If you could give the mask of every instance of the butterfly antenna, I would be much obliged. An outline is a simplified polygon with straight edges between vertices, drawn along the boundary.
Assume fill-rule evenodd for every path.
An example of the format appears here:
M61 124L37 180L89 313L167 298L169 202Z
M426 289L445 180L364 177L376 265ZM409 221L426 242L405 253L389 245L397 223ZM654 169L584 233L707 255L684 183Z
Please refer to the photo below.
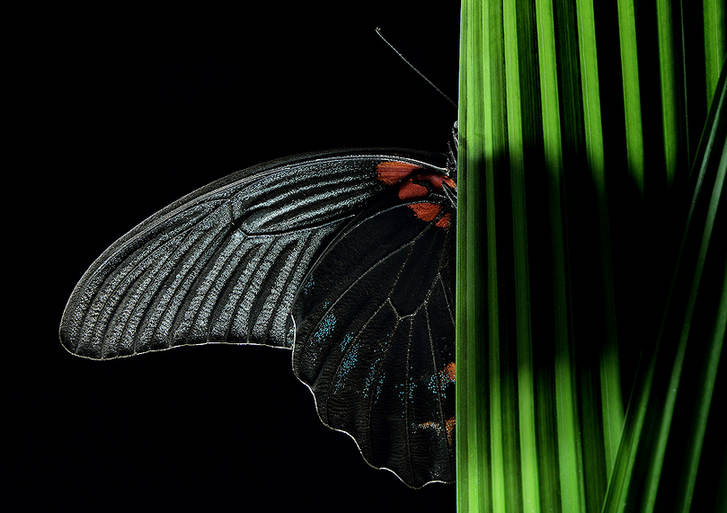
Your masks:
M402 53L395 48L383 35L380 27L376 27L375 31L380 38L415 72L421 77L442 96L456 109L457 107L456 103L419 70L404 57Z

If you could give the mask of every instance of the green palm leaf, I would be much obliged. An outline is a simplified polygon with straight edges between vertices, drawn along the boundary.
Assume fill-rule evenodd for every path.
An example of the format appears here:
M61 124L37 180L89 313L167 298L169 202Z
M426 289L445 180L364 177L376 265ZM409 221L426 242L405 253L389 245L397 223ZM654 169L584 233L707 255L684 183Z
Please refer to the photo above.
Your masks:
M712 234L724 230L720 150L724 145L724 113L719 109L723 80L711 87L694 88L695 38L719 42L721 49L700 51L704 83L710 85L713 71L708 59L724 54L724 29L702 21L698 31L679 3L661 2L647 6L628 0L601 4L586 0L465 0L462 5L457 293L457 415L458 507L460 511L624 511L627 504L635 511L687 511L695 486L724 337L724 255ZM687 164L700 112L710 93L716 96L705 133L692 174ZM684 434L690 441L679 450L674 433ZM706 0L703 9L724 16L724 12ZM632 396L624 423L624 391ZM684 410L694 420L674 423ZM679 486L660 487L666 476ZM671 461L679 463L678 470L664 470ZM705 329L693 330L696 317Z

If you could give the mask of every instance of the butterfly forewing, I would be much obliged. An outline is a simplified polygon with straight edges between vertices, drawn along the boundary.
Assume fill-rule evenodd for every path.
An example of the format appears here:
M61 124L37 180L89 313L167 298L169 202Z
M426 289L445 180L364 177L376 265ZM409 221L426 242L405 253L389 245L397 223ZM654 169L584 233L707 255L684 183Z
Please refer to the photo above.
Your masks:
M147 219L112 245L90 267L72 293L62 319L60 330L62 344L73 353L96 359L130 355L182 345L212 342L252 343L283 347L287 344L285 329L292 301L302 279L318 253L347 222L388 186L377 178L377 165L393 157L373 153L312 155L267 164L239 172L192 193Z

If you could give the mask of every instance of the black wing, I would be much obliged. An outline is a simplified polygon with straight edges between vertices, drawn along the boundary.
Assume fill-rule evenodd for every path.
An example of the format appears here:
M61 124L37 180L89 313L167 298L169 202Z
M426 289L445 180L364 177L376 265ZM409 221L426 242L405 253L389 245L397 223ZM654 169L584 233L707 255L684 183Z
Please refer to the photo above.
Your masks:
M381 162L397 161L403 167L427 166L422 162L393 154L341 154L329 153L274 162L235 173L186 196L147 219L108 248L88 269L71 295L61 321L60 334L63 347L76 354L96 359L126 356L183 345L218 342L262 344L288 348L293 338L286 334L286 325L297 289L319 251L327 245L336 233L388 186L381 176Z
M296 336L294 347L294 372L313 392L320 419L329 427L346 432L353 437L366 461L372 466L391 470L408 485L416 487L435 481L451 482L455 478L454 455L454 297L453 293L454 209L451 192L431 177L420 176L399 185L398 189L382 195L346 227L320 258L303 285L293 311Z

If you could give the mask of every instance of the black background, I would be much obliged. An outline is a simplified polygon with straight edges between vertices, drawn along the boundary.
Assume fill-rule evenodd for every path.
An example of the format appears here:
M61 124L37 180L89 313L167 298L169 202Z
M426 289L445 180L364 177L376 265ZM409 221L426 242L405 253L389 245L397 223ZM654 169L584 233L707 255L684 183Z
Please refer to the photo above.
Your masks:
M436 484L410 491L391 473L369 469L348 437L320 425L309 391L292 376L289 352L255 347L216 346L181 349L104 363L79 359L62 350L56 332L66 300L85 269L112 242L143 219L183 195L233 171L282 156L316 150L378 146L443 151L456 112L392 53L374 34L376 25L424 72L454 99L457 93L459 2L440 2L429 8L424 2L369 1L364 3L279 3L229 9L132 6L29 8L21 16L8 13L3 20L10 36L3 65L6 105L12 109L4 142L15 162L6 157L3 176L4 272L2 385L3 424L10 427L1 456L3 503L11 511L225 511L263 508L272 511L455 511L455 487ZM724 429L708 430L702 464L706 504L724 479ZM620 124L618 87L609 93L613 123ZM617 46L613 46L610 69L618 69ZM721 375L715 397L724 397L725 379Z
M5 311L17 332L9 332L5 343L21 354L4 359L6 422L15 430L9 440L9 485L23 504L20 510L152 510L389 511L455 511L454 486L434 484L417 491L406 488L393 474L368 468L350 438L322 427L315 413L311 393L291 375L290 352L256 347L192 347L104 363L78 359L62 350L56 332L65 302L86 267L114 240L150 214L188 192L232 171L274 158L314 150L375 146L443 151L457 112L409 69L373 33L377 25L425 73L454 99L457 93L459 4L369 2L353 4L279 3L231 10L115 7L69 8L35 13L16 45L32 51L19 70L22 99L12 98L21 112L14 133L32 143L21 149L23 164L12 169L25 186L6 189L6 197L19 205L9 218L10 252L17 260L4 280L13 287L12 302Z

